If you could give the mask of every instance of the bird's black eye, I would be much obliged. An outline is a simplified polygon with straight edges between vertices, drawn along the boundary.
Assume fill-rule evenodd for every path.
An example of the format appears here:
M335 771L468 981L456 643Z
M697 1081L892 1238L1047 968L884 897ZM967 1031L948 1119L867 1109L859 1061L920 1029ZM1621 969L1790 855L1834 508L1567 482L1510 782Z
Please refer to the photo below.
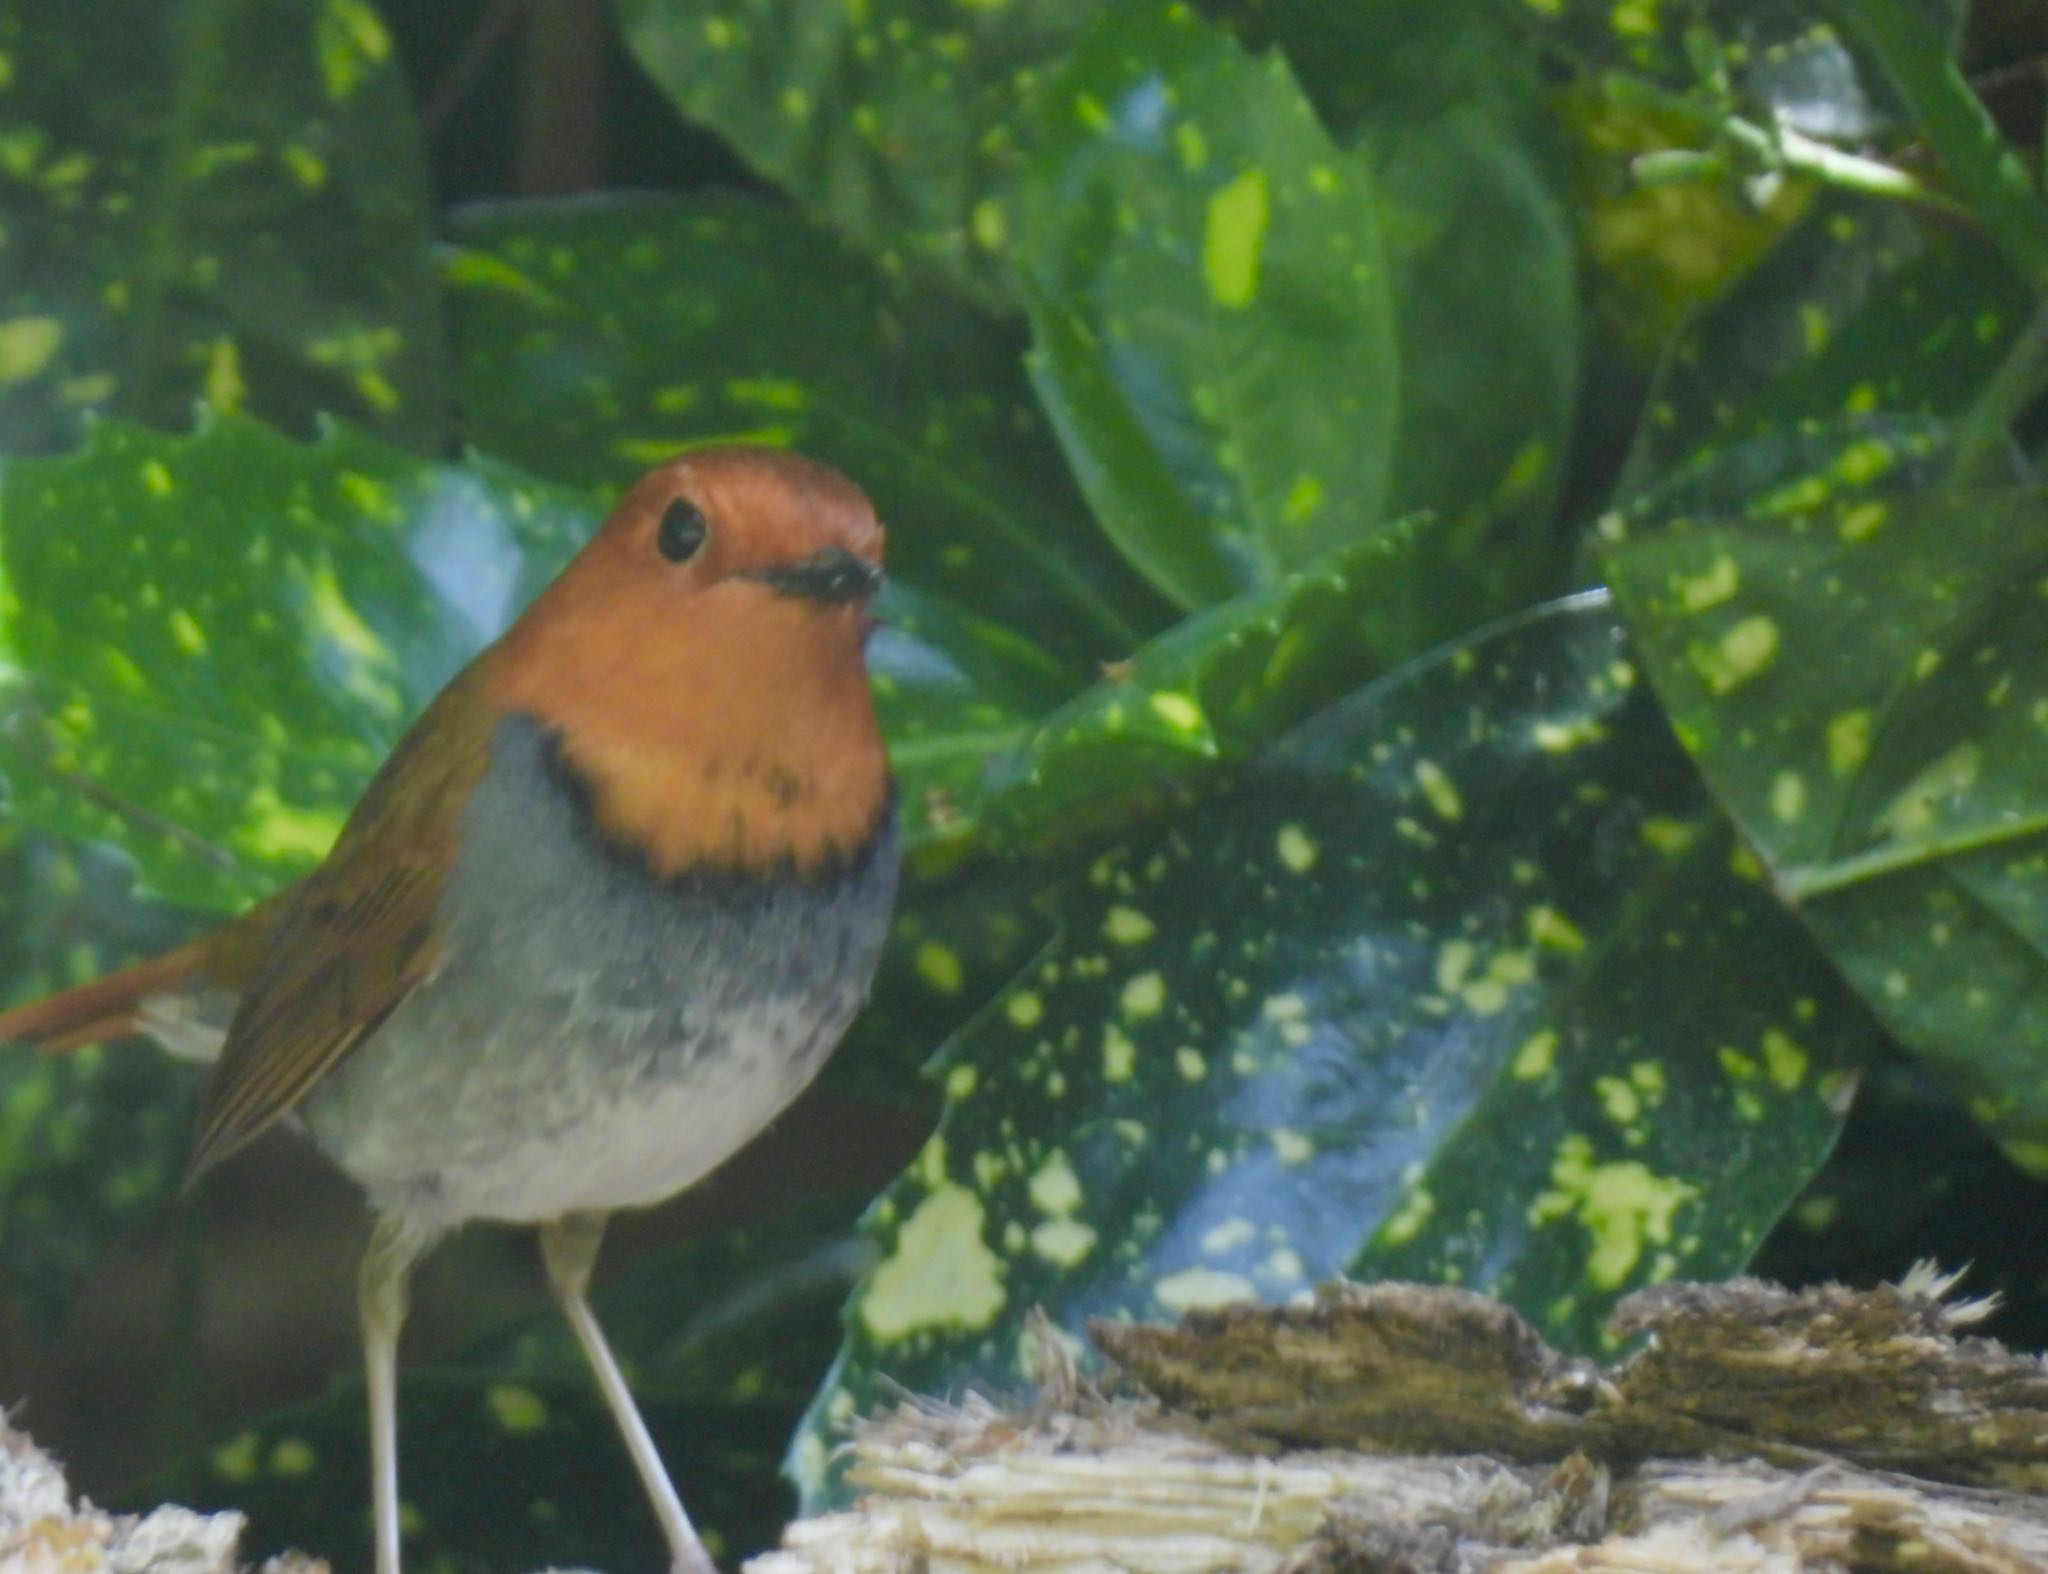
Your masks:
M668 503L658 526L657 543L662 555L671 561L679 563L689 560L702 546L709 533L708 523L700 508L686 499L678 498Z

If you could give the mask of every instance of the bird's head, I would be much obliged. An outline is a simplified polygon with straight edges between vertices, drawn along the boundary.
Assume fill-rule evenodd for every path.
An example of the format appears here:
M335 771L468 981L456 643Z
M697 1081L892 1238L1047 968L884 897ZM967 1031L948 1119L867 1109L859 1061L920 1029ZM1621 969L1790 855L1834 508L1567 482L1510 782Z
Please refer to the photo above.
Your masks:
M888 801L888 774L863 662L872 598L880 586L883 530L862 490L835 471L782 450L731 445L692 452L652 470L633 487L593 537L487 656L496 703L539 721L556 735L563 764L578 774L601 830L667 877L700 872L811 871L855 852L872 832Z

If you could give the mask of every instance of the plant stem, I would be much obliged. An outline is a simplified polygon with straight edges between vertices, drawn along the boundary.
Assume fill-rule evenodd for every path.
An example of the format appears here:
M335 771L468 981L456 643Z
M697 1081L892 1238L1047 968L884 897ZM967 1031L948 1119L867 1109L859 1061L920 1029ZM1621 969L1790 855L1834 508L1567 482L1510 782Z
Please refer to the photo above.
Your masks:
M571 195L593 190L601 183L602 164L605 15L596 0L530 0L525 9L527 27L517 189L526 197Z
M439 138L453 114L467 97L489 61L490 56L525 11L526 0L493 0L466 37L449 69L427 100L420 116L426 138L431 141Z
M2048 215L2016 152L2006 144L1987 110L1968 86L1941 30L1912 0L1828 0L1828 7L1840 26L1874 57L1910 109L1964 200L2017 270L2037 293L2048 294Z
M1609 73L1603 83L1612 102L1641 106L1694 123L1704 133L1739 148L1757 171L1780 170L1806 176L1828 186L1872 198L1916 204L1968 223L1978 222L1976 212L1954 196L1891 164L1838 148L1786 126L1768 128L1726 110L1618 73ZM1730 178L1740 172L1721 152L1674 149L1640 155L1634 161L1635 173L1644 184L1663 184L1681 180Z
M1948 484L1961 487L1986 478L1986 473L2003 457L2012 424L2048 389L2048 300L2044 300L1957 425L1954 448L1948 469Z
M233 876L246 873L237 856L157 814L112 792L89 774L65 768L55 761L49 735L51 728L41 705L25 693L12 710L0 713L0 753L12 753L62 787L147 834L157 836L196 861ZM0 677L20 677L8 672Z
M211 99L220 81L226 22L220 0L201 0L175 12L173 50L175 79L154 179L146 185L148 211L134 268L135 285L129 374L123 390L129 410L153 393L164 332L166 302L183 262L180 253L183 206L192 186L191 163Z
M1805 174L1837 188L1880 199L1912 202L1966 221L1974 217L1972 210L1951 195L1894 166L1840 149L1786 127L1775 133L1776 154L1786 168Z

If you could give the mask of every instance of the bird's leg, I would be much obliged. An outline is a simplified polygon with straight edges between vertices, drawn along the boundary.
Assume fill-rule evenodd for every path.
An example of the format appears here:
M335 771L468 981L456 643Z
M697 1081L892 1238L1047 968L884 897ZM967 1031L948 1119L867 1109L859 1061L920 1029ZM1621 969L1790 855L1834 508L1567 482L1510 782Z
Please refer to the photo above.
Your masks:
M417 1226L401 1214L383 1214L377 1217L360 1269L359 1304L368 1391L376 1574L400 1574L400 1535L397 1468L396 1375L398 1340L408 1307L408 1279L412 1266L432 1243L437 1232Z
M574 1213L539 1227L542 1253L551 1286L590 1363L668 1541L671 1554L671 1574L716 1574L715 1565L698 1537L671 1482L588 1302L587 1290L607 1219L603 1213Z

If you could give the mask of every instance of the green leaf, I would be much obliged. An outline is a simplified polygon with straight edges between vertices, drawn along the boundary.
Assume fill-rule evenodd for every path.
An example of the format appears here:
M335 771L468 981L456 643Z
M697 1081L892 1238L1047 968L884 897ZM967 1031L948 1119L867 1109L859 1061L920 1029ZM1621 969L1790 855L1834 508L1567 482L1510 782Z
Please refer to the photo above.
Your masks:
M1006 866L983 863L949 881L911 881L901 900L868 1002L820 1077L832 1092L935 1116L938 1094L919 1073L935 1046L989 1000L1048 940L1054 924L1046 895L1066 872L1060 865L1037 861Z
M1008 628L1026 668L1043 669L1036 695L1048 705L1087 677L1091 662L1120 656L1158 625L1163 611L1102 541L1067 476L1019 371L1014 337L943 293L896 282L789 209L724 195L499 206L468 211L453 226L462 249L448 263L470 435L493 452L563 480L622 483L689 442L732 434L796 446L845 470L871 492L889 528L892 572L918 589Z
M440 300L429 268L430 196L409 95L383 23L368 0L94 0L17 0L0 22L0 446L17 453L70 446L88 410L182 428L201 397L224 409L245 406L305 433L320 412L337 412L418 449L438 447L446 430Z
M870 1006L828 1074L838 1085L879 1090L901 1103L904 1075L1026 961L1050 927L1039 896L1061 880L1060 858L1177 808L1310 712L1452 634L1465 609L1431 594L1446 543L1430 521L1406 521L1299 573L1190 617L1049 714L1018 718L989 733L954 722L939 664L968 642L936 624L914 628L925 639L900 666L923 686L898 688L890 630L870 646L878 693L910 830L907 861L921 888L906 900ZM960 690L966 709L987 709L986 688ZM919 734L917 717L935 714L940 723Z
M1667 732L1601 599L1587 597L1470 639L1318 717L1224 797L1095 863L1065 913L1062 937L939 1056L947 1112L926 1151L872 1209L867 1228L884 1257L853 1298L840 1363L797 1450L807 1489L820 1490L828 1419L872 1405L895 1384L933 1395L1021 1382L1027 1312L1040 1304L1068 1331L1090 1315L1158 1316L1241 1297L1283 1298L1333 1273L1424 1275L1504 1293L1555 1341L1589 1348L1616 1296L1657 1279L1732 1273L1825 1157L1839 1129L1851 1066L1874 1032L1818 953L1741 864L1723 821Z
M82 982L125 959L169 949L191 934L191 915L136 899L131 871L105 849L77 849L0 817L0 1001L25 998Z
M1579 365L1577 260L1567 217L1513 123L1479 104L1448 112L1439 120L1383 129L1369 139L1380 183L1400 309L1400 430L1393 507L1482 515L1491 529L1475 536L1475 552L1508 553L1509 584L1527 585L1545 566L1542 559L1576 401Z
M1916 491L1942 454L1938 429L1867 422L1798 439L1759 440L1687 475L1682 487L1644 503L1608 551L1607 568L1674 726L1791 901L1885 1025L1949 1083L2022 1165L2048 1169L2048 922L2040 877L2048 865L2048 556L2048 497L2033 489L1964 494Z
M1124 385L1087 320L1077 311L1040 303L1031 313L1035 340L1027 362L1046 415L1066 452L1081 490L1090 498L1108 535L1151 584L1185 610L1209 605L1233 595L1247 576L1233 559L1223 533L1184 490L1174 464L1156 444L1134 391Z
M0 1278L0 1295L31 1313L37 1333L53 1335L113 1244L159 1210L177 1187L184 1163L193 1072L157 1057L111 1054L92 1049L54 1057L0 1049ZM0 1001L27 998L85 980L123 961L169 948L191 934L186 916L137 902L119 860L100 850L76 851L0 819Z
M1423 8L1396 0L1331 5L1319 0L1281 0L1246 9L1248 41L1281 44L1321 118L1339 137L1361 148L1374 168L1398 314L1400 431L1394 457L1393 510L1475 515L1475 557L1489 558L1499 607L1519 605L1548 565L1550 515L1576 402L1580 354L1578 262L1566 196L1565 160L1538 57L1515 18L1494 0L1449 0Z
M1736 289L1694 318L1664 358L1618 492L1624 498L1641 491L1703 448L1725 448L1801 422L1874 412L1916 416L1958 416L1973 403L2028 316L2031 296L1997 254L1976 237L1937 230L1896 210L1842 197L1823 198Z
M2036 290L2048 289L2048 217L2025 156L2013 145L1955 58L1956 28L1943 13L1955 10L1946 0L1858 0L1853 6L1830 0L1824 8L1874 62L1878 73L1905 106L1975 218L1989 232L2014 266Z
M985 301L1003 302L1015 295L1005 256L1013 243L1004 195L1031 134L1030 93L1036 77L1063 57L1075 36L1102 8L1092 0L1032 0L1027 4L957 4L948 0L723 0L684 9L660 0L613 0L630 49L685 117L713 127L762 172L785 187L812 213L879 258L935 267Z
M17 673L0 738L14 818L70 837L116 842L135 858L147 891L196 906L236 907L303 872L324 853L361 788L403 728L454 670L502 627L586 534L594 511L580 499L483 461L464 466L428 463L343 429L303 446L242 418L220 417L186 438L98 424L80 454L0 464L0 541L14 604L1 610Z
M1243 761L1313 711L1463 629L1470 608L1440 593L1453 544L1435 520L1406 520L1328 556L1303 570L1190 616L1033 726L1014 748L988 765L966 815L995 850L1014 853L1087 845L1186 798L1226 767Z
M197 1080L191 1069L158 1056L117 1053L95 1047L60 1056L36 1055L20 1047L0 1056L0 1259L6 1263L5 1289L33 1313L45 1332L54 1330L115 1242L166 1204L183 1174Z
M1180 5L1123 7L1090 33L1044 96L1045 129L1020 198L1021 236L1038 343L1033 375L1105 530L1161 590L1189 608L1267 581L1381 525L1390 491L1398 396L1392 281L1371 173L1330 139L1279 54L1254 59ZM1162 506L1166 476L1178 506ZM1152 453L1126 451L1140 436Z
M1855 1108L1832 1158L1764 1247L1751 1271L1791 1287L1822 1283L1874 1283L1896 1278L1916 1260L1969 1265L1967 1287L1972 1297L1996 1295L1999 1304L1975 1331L2018 1348L2038 1348L2048 1340L2048 1244L2037 1224L2048 1204L2048 1181L2023 1175L1995 1147L1979 1124L1951 1099L1924 1069L1898 1051L1875 1064L1860 1084Z
M975 829L967 807L978 795L990 761L1026 739L1039 715L1069 688L1050 656L1007 631L893 582L885 590L880 606L881 623L867 648L873 693L897 780L907 859L914 868L939 868L954 862Z

